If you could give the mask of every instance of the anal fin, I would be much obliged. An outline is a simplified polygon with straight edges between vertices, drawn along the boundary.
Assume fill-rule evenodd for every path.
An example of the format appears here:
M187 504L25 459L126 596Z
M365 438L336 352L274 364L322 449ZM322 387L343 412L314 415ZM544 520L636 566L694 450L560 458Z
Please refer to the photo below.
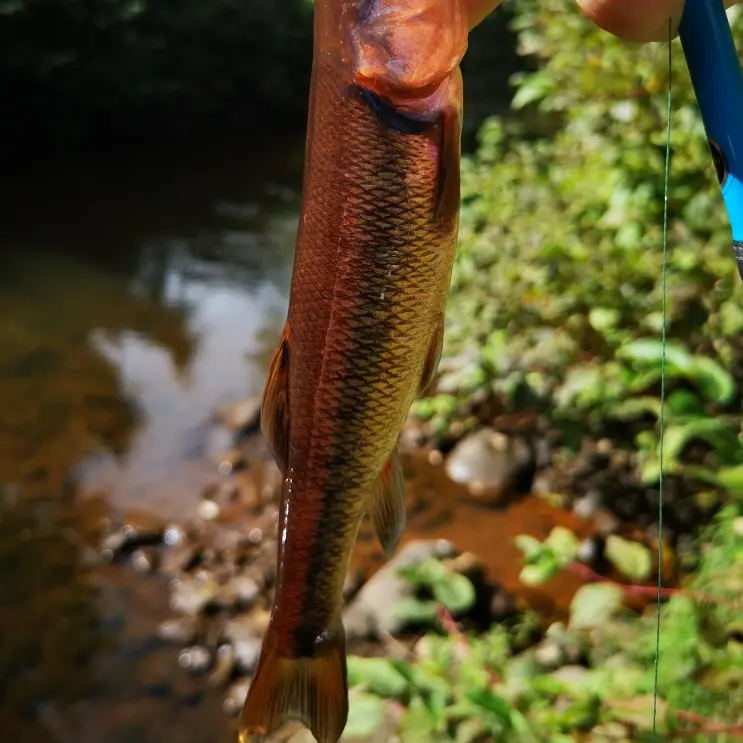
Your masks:
M270 366L262 401L261 416L261 426L263 434L270 446L277 463L282 472L286 471L288 455L289 425L288 380L289 348L289 330L286 324L279 343L274 353Z
M438 320L433 334L424 366L418 392L419 396L423 394L432 382L435 376L442 353L444 333L444 317L443 313Z
M319 743L337 743L347 722L348 706L347 674L344 630L340 619L317 640L312 656L296 656L288 654L270 625L265 636L257 669L250 686L240 719L239 743L256 743L288 721L297 719L308 728Z
M387 557L391 557L396 550L405 527L406 519L406 502L402 464L396 448L383 468L372 490L370 509L370 515L380 542Z

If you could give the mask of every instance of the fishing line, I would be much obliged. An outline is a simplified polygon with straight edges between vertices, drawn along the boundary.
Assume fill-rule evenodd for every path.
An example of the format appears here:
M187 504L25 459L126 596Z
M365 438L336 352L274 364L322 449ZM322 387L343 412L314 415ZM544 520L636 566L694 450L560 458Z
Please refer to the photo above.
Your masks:
M668 76L666 113L667 119L665 157L662 250L661 293L661 400L659 422L659 468L658 541L658 560L655 649L652 722L652 742L657 740L657 722L659 677L662 598L663 532L664 459L665 410L666 396L666 355L667 333L667 279L668 267L667 263L668 241L668 209L670 174L672 98L672 24L669 18L667 52Z

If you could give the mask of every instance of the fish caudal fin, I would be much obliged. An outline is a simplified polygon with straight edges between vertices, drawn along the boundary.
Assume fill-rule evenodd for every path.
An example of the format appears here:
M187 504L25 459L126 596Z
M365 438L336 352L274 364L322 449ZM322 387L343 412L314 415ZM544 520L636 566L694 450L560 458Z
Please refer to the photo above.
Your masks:
M396 449L381 472L373 488L371 498L370 515L380 542L388 558L394 554L404 530L406 521L406 501L402 465Z
M298 720L308 728L319 743L337 743L345 727L348 713L348 696L344 629L340 620L314 646L315 655L311 657L288 657L282 654L276 635L269 629L264 641L257 670L253 678L240 720L239 743L256 743L289 720Z

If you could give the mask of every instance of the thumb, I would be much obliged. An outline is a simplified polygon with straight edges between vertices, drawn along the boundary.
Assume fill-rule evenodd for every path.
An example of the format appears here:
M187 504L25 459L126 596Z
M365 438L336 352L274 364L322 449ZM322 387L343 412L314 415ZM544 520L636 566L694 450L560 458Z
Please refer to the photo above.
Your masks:
M598 26L628 41L641 42L669 40L669 19L674 36L683 12L684 0L577 0L585 15Z

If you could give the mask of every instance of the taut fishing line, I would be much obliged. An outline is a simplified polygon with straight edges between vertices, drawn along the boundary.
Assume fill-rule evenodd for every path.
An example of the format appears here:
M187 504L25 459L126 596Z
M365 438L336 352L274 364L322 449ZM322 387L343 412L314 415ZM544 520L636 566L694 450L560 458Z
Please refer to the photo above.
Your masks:
M661 294L661 399L659 422L659 464L658 539L658 554L655 649L653 695L652 728L652 741L655 743L657 736L658 692L659 682L660 646L662 599L663 537L664 455L665 412L666 392L667 297L668 249L668 213L670 170L672 113L672 23L669 18L667 52L667 71L668 77L666 114L667 118L665 152L662 247Z

